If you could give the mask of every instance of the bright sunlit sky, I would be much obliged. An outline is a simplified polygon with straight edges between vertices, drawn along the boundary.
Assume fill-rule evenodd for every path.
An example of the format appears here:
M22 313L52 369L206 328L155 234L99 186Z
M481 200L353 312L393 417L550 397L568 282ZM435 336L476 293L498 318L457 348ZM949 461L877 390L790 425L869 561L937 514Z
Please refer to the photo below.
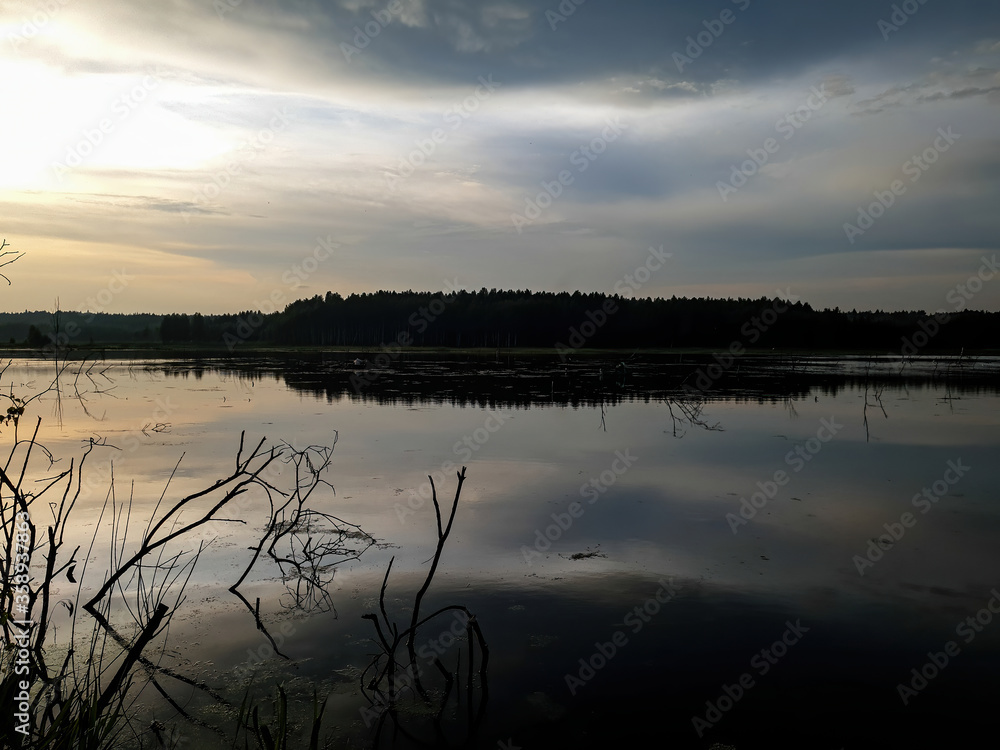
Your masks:
M1000 5L994 0L875 2L868 0L680 0L485 0L159 0L4 0L0 10L0 237L25 256L5 270L2 309L101 309L113 312L231 312L331 291L438 290L447 286L609 292L661 245L673 256L639 289L640 296L772 296L782 288L819 307L949 310L946 296L1000 249ZM970 302L976 309L1000 309L1000 274ZM874 206L870 223L857 214L878 199L891 206Z

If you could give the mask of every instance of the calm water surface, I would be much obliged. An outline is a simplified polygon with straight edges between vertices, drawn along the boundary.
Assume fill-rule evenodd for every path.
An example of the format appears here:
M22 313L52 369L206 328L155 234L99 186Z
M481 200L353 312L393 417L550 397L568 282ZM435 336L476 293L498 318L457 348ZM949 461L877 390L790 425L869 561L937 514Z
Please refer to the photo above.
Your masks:
M98 447L87 460L90 489L79 501L73 531L86 550L96 529L105 534L112 461L116 504L132 494L132 521L144 526L166 486L166 501L206 486L231 470L240 440L336 445L327 478L336 490L316 496L316 506L364 529L380 543L330 572L329 609L297 609L275 566L261 561L243 589L289 659L276 658L244 605L226 590L249 562L249 547L267 519L267 503L259 496L238 509L244 524L224 523L189 535L187 548L207 543L171 625L163 658L178 670L240 700L249 671L262 689L281 678L305 711L314 683L331 694L326 724L337 748L371 744L358 678L374 649L364 613L376 610L379 584L394 555L386 605L403 622L436 544L434 508L426 498L428 473L448 500L454 495L457 467L469 467L455 523L425 607L460 602L476 613L490 646L489 699L471 746L593 747L657 736L669 747L807 747L940 746L942 736L961 743L989 723L997 699L1000 658L1000 613L999 392L988 376L965 384L934 380L934 363L917 363L907 380L866 378L864 362L802 361L791 375L746 368L745 378L708 391L696 424L683 417L679 379L697 365L681 358L565 366L549 360L407 360L373 373L359 395L350 380L365 375L333 356L306 360L120 361L70 366L61 379L61 395L47 393L35 403L44 444L65 463L96 437L120 448ZM190 747L211 746L218 738L174 716L147 690L133 710L156 712ZM41 390L52 380L53 363L20 359L4 373L4 388ZM166 684L179 705L208 721L231 716L196 689ZM951 640L959 652L904 703L899 689ZM460 744L466 736L463 707L429 745ZM88 558L96 570L109 559L99 543ZM393 746L412 746L401 733Z

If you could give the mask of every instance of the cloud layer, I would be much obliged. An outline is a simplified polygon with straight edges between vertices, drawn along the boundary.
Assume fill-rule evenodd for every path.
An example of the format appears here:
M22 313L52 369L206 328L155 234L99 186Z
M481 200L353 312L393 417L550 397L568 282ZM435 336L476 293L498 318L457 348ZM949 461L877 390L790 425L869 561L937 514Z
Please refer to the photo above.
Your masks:
M8 292L8 309L79 306L123 267L136 279L108 305L111 310L230 312L252 306L283 285L284 272L310 256L320 237L337 245L336 253L294 286L294 295L391 289L441 289L446 278L470 288L489 287L612 291L614 283L661 244L674 256L641 293L653 295L759 296L786 287L818 307L944 310L946 293L998 249L1000 7L988 2L843 3L742 0L714 4L575 0L548 3L421 0L90 2L6 2L0 13L0 88L9 113L0 123L0 234L25 253ZM973 305L997 310L1000 285L985 285Z

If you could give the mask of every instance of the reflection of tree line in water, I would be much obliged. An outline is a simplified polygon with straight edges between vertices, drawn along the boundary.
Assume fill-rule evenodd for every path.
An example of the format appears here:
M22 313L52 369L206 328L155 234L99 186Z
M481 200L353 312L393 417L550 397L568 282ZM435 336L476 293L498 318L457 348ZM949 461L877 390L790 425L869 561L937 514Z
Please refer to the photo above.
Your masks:
M81 455L60 471L57 460L39 441L40 416L30 423L26 415L40 395L54 392L58 398L86 399L99 391L79 388L81 375L95 383L85 361L74 372L69 364L57 365L56 378L46 390L26 396L5 395L10 404L1 426L10 451L0 470L0 529L3 559L0 563L0 636L4 641L0 698L7 709L0 716L0 732L14 747L93 749L130 746L176 747L193 725L218 736L222 747L286 748L298 740L301 717L290 715L286 687L277 684L271 712L264 711L250 684L238 706L217 687L164 663L169 624L184 602L187 584L207 542L196 537L245 520L266 506L246 567L230 587L276 655L288 659L271 633L258 597L253 606L239 589L262 559L270 560L291 599L286 608L306 613L333 609L329 588L337 565L357 559L377 541L355 525L313 507L312 495L334 489L326 479L335 444L298 449L287 443L245 443L241 435L234 462L222 478L180 499L168 500L177 462L148 520L133 509L134 486L121 498L113 476L88 550L66 547L76 504L86 493L85 469L101 454L124 451L107 440L91 438ZM379 615L369 614L380 652L361 676L361 690L371 705L366 720L377 746L387 725L418 744L435 747L445 724L455 725L459 703L466 704L469 737L482 719L486 704L488 647L475 615L462 605L450 605L421 617L420 604L430 586L456 514L465 473L462 469L446 526L433 489L439 539L427 577L416 595L409 624L403 631L389 616L384 602L391 561L379 595ZM462 613L468 644L467 675L462 675L459 644L434 656L432 674L419 669L416 646L448 613ZM179 724L170 727L158 720L143 728L129 714L142 690L154 689L173 710ZM230 712L230 722L211 722L181 706L180 690ZM326 703L316 698L306 724L309 748L318 747ZM65 610L70 618L68 645L54 648L55 614ZM98 565L102 546L111 550L108 568ZM65 392L60 377L69 374L73 387ZM76 588L74 596L62 597L66 584ZM403 710L415 702L424 707L422 711ZM102 524L110 523L110 535L103 539ZM430 724L418 718L432 708ZM446 667L443 658L459 660L455 667Z
M139 686L155 689L182 720L227 737L227 730L186 711L173 696L178 686L194 691L205 700L234 710L237 736L254 747L276 747L275 738L292 734L287 692L279 685L269 717L248 689L239 708L216 687L163 663L165 631L184 599L185 587L204 547L190 536L219 524L242 523L255 506L268 509L245 569L230 587L276 655L287 659L270 630L259 599L253 605L239 589L260 560L269 560L285 583L293 611L316 612L334 608L328 589L337 564L357 558L376 541L356 526L312 507L311 495L332 488L324 477L335 445L295 448L287 443L244 445L242 437L230 473L204 489L169 503L168 486L143 530L132 524L132 495L119 499L112 480L103 513L111 518L111 564L84 596L84 581L95 581L92 554L98 530L85 557L65 549L65 533L84 484L84 465L121 448L93 438L78 461L55 473L54 457L37 442L38 419L30 435L23 435L26 410L41 393L22 399L11 394L4 431L11 451L0 473L4 553L0 597L8 614L22 601L34 624L25 631L10 618L2 620L5 643L24 647L5 650L6 668L0 692L8 705L20 706L19 654L28 674L41 680L45 687L29 691L22 723L10 712L0 719L6 737L30 733L32 746L101 748L150 737L166 747L165 724L136 727L127 715ZM865 388L865 428L870 407L881 408L881 395L887 384L928 387L946 383L956 389L997 391L996 379L946 369L922 374L901 374L870 366L857 374L832 373L807 360L745 360L701 391L691 387L692 373L710 366L713 358L686 356L657 360L634 355L625 359L555 362L403 359L366 380L371 392L356 393L349 385L358 368L333 358L296 361L258 360L247 365L191 362L147 366L172 377L201 376L207 371L252 380L272 378L297 390L393 403L426 401L486 405L514 405L575 404L600 406L604 428L605 406L636 400L664 403L678 438L689 428L718 429L703 412L713 398L791 402L818 390L835 394L838 388ZM371 704L364 717L379 744L387 727L416 743L434 746L448 726L472 737L483 718L487 699L488 648L478 620L462 605L449 605L420 618L420 603L433 578L457 510L464 474L463 468L446 522L434 491L438 544L424 584L416 594L409 625L402 629L386 610L385 597L391 562L379 596L379 612L364 616L372 623L378 652L361 677L363 692ZM114 369L87 361L61 365L48 392L82 403L111 389ZM461 616L467 648L463 672L461 643L420 665L415 644L445 616ZM73 649L51 665L50 629L54 612L70 613ZM310 746L317 746L326 701L315 700L310 728ZM35 568L19 568L18 541L34 552ZM293 480L280 486L274 469L283 464L293 472ZM76 597L57 598L65 582L76 585ZM111 616L125 606L132 623ZM90 615L89 636L79 618ZM169 430L169 423L157 423L154 431Z
M845 361L787 357L745 357L724 368L710 355L637 355L616 359L585 357L562 364L556 357L516 358L452 358L410 354L382 367L370 364L361 367L353 366L353 355L306 358L201 363L196 360L152 366L173 377L200 377L207 371L251 381L273 379L294 390L330 401L346 398L390 406L440 404L479 408L524 408L549 405L602 407L632 402L650 403L685 400L724 400L772 403L818 395L834 397L842 392L877 387L921 390L946 386L957 394L1000 393L1000 362L953 359L872 361L861 358Z

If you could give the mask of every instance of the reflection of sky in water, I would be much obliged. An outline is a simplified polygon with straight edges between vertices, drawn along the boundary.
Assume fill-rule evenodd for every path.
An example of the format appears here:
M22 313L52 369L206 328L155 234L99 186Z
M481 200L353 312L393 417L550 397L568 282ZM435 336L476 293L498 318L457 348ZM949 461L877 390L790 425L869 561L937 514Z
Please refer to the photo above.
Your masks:
M328 442L339 432L330 479L337 491L320 505L394 547L371 550L337 574L335 597L342 618L298 620L297 643L312 643L313 668L360 656L367 633L357 616L370 608L383 567L394 554L399 581L423 569L435 542L432 504L408 503L432 471L464 461L463 437L474 445L465 490L436 585L481 604L486 629L494 622L497 681L515 686L498 698L501 705L538 688L549 719L568 709L561 675L598 639L608 637L624 612L653 593L660 576L675 575L686 590L670 619L657 620L643 636L651 644L685 638L685 655L677 667L697 699L713 697L720 680L738 677L744 657L780 634L784 616L819 624L796 671L805 682L809 666L831 676L843 651L849 664L865 658L869 676L882 673L890 699L896 683L927 649L940 647L960 620L982 607L999 581L1000 508L997 504L998 395L966 393L951 400L941 388L886 388L882 398L888 417L869 407L870 441L862 424L863 390L815 391L793 403L711 401L703 416L721 432L690 427L677 439L665 404L628 402L600 409L556 406L489 410L442 405L393 407L341 398L315 399L270 378L253 381L215 373L180 378L138 368L114 367L98 395L92 382L76 379L89 415L63 390L60 426L53 394L40 398L35 411L43 417L42 440L56 456L72 456L94 434L130 451L97 450L89 462L97 475L113 453L119 499L135 479L133 515L142 517L157 501L175 461L185 454L167 498L201 488L231 469L241 429L253 445L262 437L303 445ZM233 624L222 641L240 650L260 641L223 590L245 565L248 536L235 524L205 552L191 585L197 616L180 612L173 636L189 628L202 648L221 641L213 622ZM918 520L862 578L851 559L909 510ZM648 680L666 654L653 647L624 654L607 685ZM726 517L779 470L790 479L735 535ZM913 507L911 497L943 477L949 460L972 467L925 515ZM584 512L540 555L525 562L524 550L576 501ZM107 488L103 482L79 503L74 543L87 543ZM825 418L843 426L804 466L785 457L816 434ZM637 460L590 504L581 488L613 466L618 451ZM4 384L47 383L46 368L17 361L7 371ZM981 635L974 648L983 660L1000 641L1000 626ZM247 591L267 593L273 571L263 564ZM265 506L256 504L240 515L254 528L264 521ZM449 501L456 485L452 469L438 494ZM949 685L975 672L969 662L951 674ZM531 636L557 639L557 647L531 646ZM572 561L571 554L599 549L601 557ZM747 627L734 630L721 622L738 614ZM170 422L167 432L141 431L157 422ZM609 695L596 681L589 695ZM216 651L217 668L233 662ZM532 616L518 619L519 607L530 607ZM693 738L689 725L679 736Z

